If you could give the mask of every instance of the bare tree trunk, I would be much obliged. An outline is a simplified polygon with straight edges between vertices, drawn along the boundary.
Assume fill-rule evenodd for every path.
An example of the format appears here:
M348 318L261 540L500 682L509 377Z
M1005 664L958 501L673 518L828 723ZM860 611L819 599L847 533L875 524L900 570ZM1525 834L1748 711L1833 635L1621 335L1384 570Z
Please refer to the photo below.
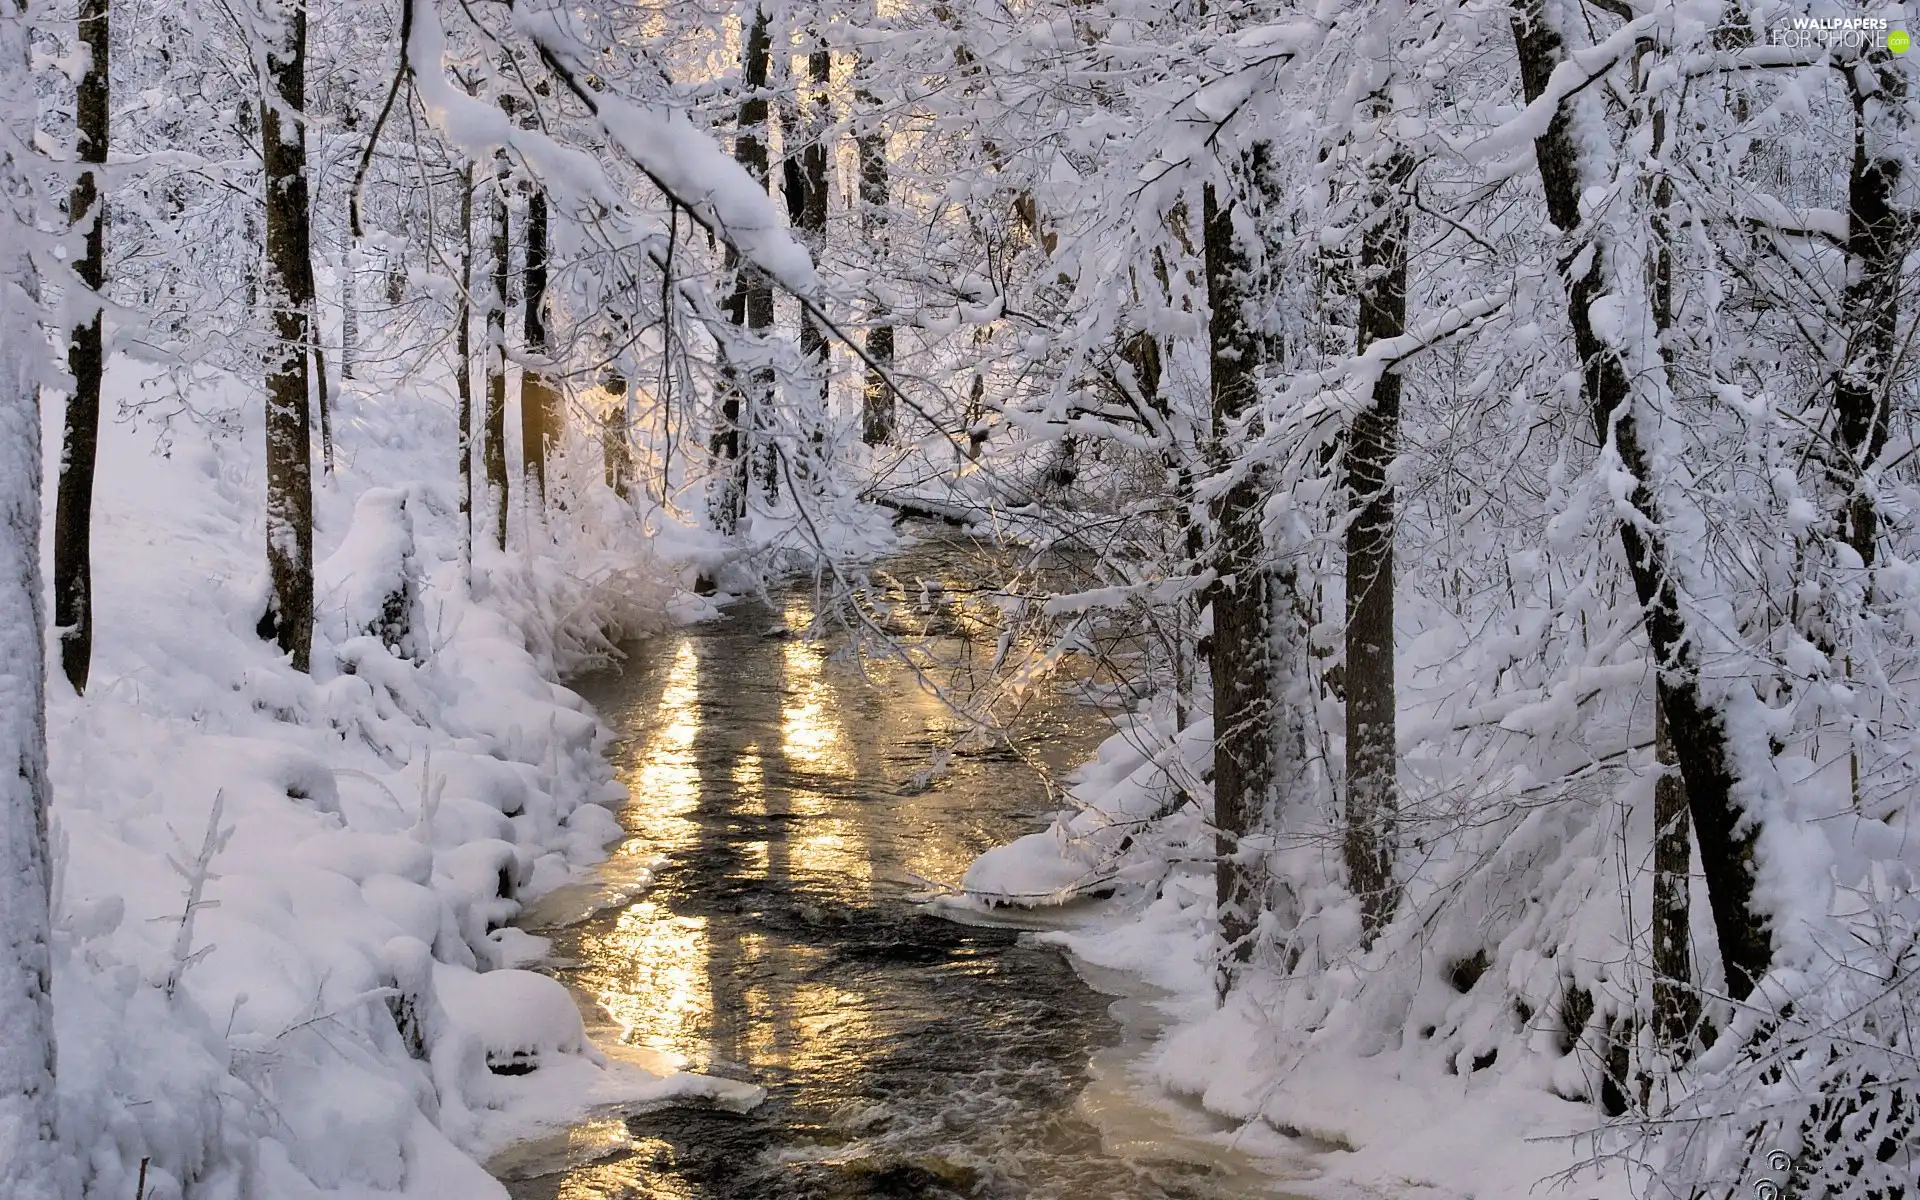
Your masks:
M355 276L361 235L360 198L365 175L357 170L349 186L347 227L343 230L337 265L337 281L341 311L339 370L343 388L345 381L354 379L354 358L358 338ZM359 111L355 100L350 96L343 100L341 119L343 132L350 136L359 133ZM410 16L403 5L403 43L410 29Z
M633 472L629 442L630 432L628 406L631 384L624 374L615 373L606 381L605 390L617 400L608 408L603 423L603 467L606 486L624 501L630 499L630 482Z
M733 364L723 356L720 366L719 390L721 403L719 415L710 442L710 451L720 464L710 505L710 515L717 533L730 537L737 533L744 511L747 466L744 457L743 417L744 393Z
M312 341L314 396L318 406L318 421L321 440L323 473L330 476L334 468L334 455L331 420L331 411L325 354L321 339L317 295L309 299L309 325Z
M895 350L895 329L886 322L888 307L875 298L864 342L865 353L871 362L865 380L862 411L862 441L868 445L880 445L892 440L895 423L895 399L883 373L891 367ZM868 126L856 139L862 226L872 256L883 261L888 247L889 164L887 158L888 139L885 130L876 124ZM856 93L856 104L870 113L878 107L878 100L863 88Z
M1655 783L1652 924L1653 1015L1656 1040L1676 1066L1689 1057L1700 1012L1699 996L1693 985L1690 952L1690 879L1692 840L1686 787L1679 771L1664 711L1656 695L1654 707L1657 778ZM1662 361L1670 372L1674 353L1669 335L1673 325L1672 180L1664 171L1655 179L1643 182L1641 193L1648 211L1651 242L1647 273L1648 293ZM1664 107L1656 105L1647 114L1653 159L1659 160L1666 150L1670 122ZM1640 43L1635 62L1636 79L1644 79L1641 59L1655 48L1651 40Z
M266 365L267 554L273 592L264 624L298 671L308 671L313 620L312 495L309 396L312 282L304 104L305 0L294 0L281 10L283 25L265 53L270 91L261 108L263 155L266 178L266 218L267 298L273 310L275 340Z
M546 296L548 265L548 212L545 191L535 186L529 198L526 236L524 346L529 365L523 365L520 396L525 473L529 478L529 502L544 504L547 493L547 465L550 451L558 441L560 415L557 392L544 373L530 364L547 353Z
M505 441L506 381L506 321L508 302L510 258L510 221L508 203L509 163L503 151L497 155L495 184L492 195L491 286L486 317L487 339L486 356L487 388L482 446L488 501L487 522L497 549L505 551L507 539L509 488Z
M896 422L895 399L885 374L891 369L895 353L895 332L892 325L878 322L889 315L886 307L876 305L872 315L876 322L864 334L864 351L872 364L868 367L863 391L862 436L864 444L878 446L893 440Z
M90 546L92 505L104 364L102 314L97 307L89 319L72 328L67 359L75 384L65 412L62 450L57 487L53 555L54 624L58 631L62 670L76 692L84 693L88 681L92 639L91 570ZM78 23L79 40L89 48L89 64L78 85L76 98L77 154L82 164L105 165L109 141L110 18L109 0L82 0ZM104 286L104 202L97 173L88 169L77 177L70 199L70 220L85 229L85 248L75 268L82 282L97 294Z
M1831 464L1832 482L1843 497L1840 521L1843 539L1869 568L1876 562L1878 515L1870 469L1884 449L1889 435L1894 373L1897 365L1902 263L1912 241L1908 217L1894 204L1903 164L1894 130L1907 91L1907 79L1884 48L1870 51L1859 68L1841 71L1853 109L1854 150L1850 168L1847 242L1848 275L1843 301L1847 332L1847 360L1834 376L1835 438L1841 461Z
M1654 1024L1659 1043L1678 1062L1685 1062L1700 1015L1699 995L1693 986L1690 956L1689 882L1691 862L1691 831L1685 786L1678 771L1665 717L1655 702L1656 759L1660 773L1655 782L1654 799L1655 838L1652 913L1652 952Z
M405 260L402 251L388 249L385 258L386 299L390 309L396 308L404 303L406 298L406 273ZM400 239L403 244L409 239L410 213L404 207L400 214Z
M1190 457L1190 425L1175 411L1162 390L1163 356L1159 340L1146 330L1139 330L1122 343L1122 357L1131 370L1141 398L1160 423L1164 444L1161 461L1179 516L1177 543L1183 560L1170 569L1177 574L1196 575L1203 569L1205 548L1203 524L1196 520L1194 478ZM1199 618L1191 597L1177 601L1169 657L1173 680L1175 731L1185 730L1190 718L1189 699L1193 691L1198 656L1194 638Z
M1868 51L1859 65L1841 72L1853 112L1854 151L1849 171L1846 285L1841 299L1846 359L1834 373L1834 445L1820 448L1827 490L1837 509L1839 537L1869 570L1876 565L1878 532L1877 481L1872 470L1887 445L1900 355L1899 330L1902 267L1912 242L1910 213L1896 204L1903 166L1897 133L1905 127L1907 80L1884 47ZM1847 678L1853 675L1852 648L1838 646L1840 631L1831 615L1812 630L1814 641L1830 656L1841 653ZM1849 746L1853 801L1859 807L1859 750Z
M980 426L986 414L984 376L977 369L971 380L968 402L963 414L968 431L967 459L975 461L988 438L988 430Z
M831 125L830 95L831 53L818 44L808 55L809 92L802 97L800 119L808 138L796 164L790 155L787 164L787 198L791 220L802 241L817 262L825 249L829 198L827 141ZM821 328L811 312L802 311L799 334L801 356L812 376L808 382L806 421L809 429L810 452L806 459L817 459L824 445L828 395L829 345L825 330Z
M242 228L243 240L248 251L244 271L244 309L251 315L260 303L262 265L264 258L264 240L261 233L256 212L248 205L242 213ZM235 122L239 136L244 140L251 141L257 131L254 127L259 113L252 105L242 105L237 108ZM170 198L169 206L177 216L182 210L182 201Z
M1370 404L1355 415L1347 441L1346 458L1349 511L1346 532L1346 799L1344 855L1350 889L1361 899L1365 941L1370 944L1398 907L1399 891L1394 876L1397 816L1397 766L1394 607L1395 591L1394 554L1395 493L1387 473L1397 454L1402 382L1397 371L1388 370L1374 383ZM1371 217L1361 238L1357 351L1362 354L1376 341L1405 334L1408 218L1400 193L1413 167L1405 151L1395 151L1372 182Z
M1612 446L1635 484L1627 500L1644 520L1620 522L1619 535L1643 611L1650 648L1659 665L1658 689L1695 827L1730 994L1744 1000L1771 963L1770 930L1764 917L1753 910L1755 824L1741 825L1742 810L1734 797L1732 752L1723 715L1700 695L1699 647L1681 610L1662 514L1651 489L1651 458L1643 445L1626 364L1596 334L1588 311L1606 289L1609 272L1605 245L1595 243L1587 254L1562 259L1586 265L1583 274L1565 276L1570 323L1582 371L1582 392L1599 440ZM1580 229L1581 162L1569 107L1563 102L1534 146L1551 222L1567 237ZM1564 41L1547 19L1545 0L1517 0L1513 23L1525 95L1530 103L1543 94L1554 68L1567 58Z
M756 4L755 28L763 31L758 39L749 36L748 87L762 90L756 119L748 120L747 109L754 101L743 103L742 125L757 132L736 144L736 157L744 149L750 152L740 160L762 185L770 188L771 168L768 129L771 105L764 95L771 74L770 10ZM747 424L752 471L757 471L765 500L770 504L778 500L780 448L774 432L775 373L770 365L752 369L747 388ZM755 266L741 264L735 279L745 281L745 328L762 339L775 323L775 292L771 279Z
M42 582L40 553L42 452L39 381L50 367L40 323L46 318L30 249L38 245L46 216L39 202L45 163L16 159L14 147L32 146L37 95L28 57L28 21L23 0L0 0L0 219L0 673L5 721L0 723L0 1194L11 1200L65 1200L74 1195L77 1172L60 1151L56 1131L55 1045L51 996L51 929Z
M710 516L717 532L729 538L737 533L744 511L746 467L743 457L743 392L731 362L722 359L719 386L721 408L710 442L710 452L721 463L710 503Z
M339 369L342 381L354 379L354 366L358 340L358 315L356 281L358 253L354 238L349 234L343 238L340 259L340 300L342 309L341 344Z
M1261 525L1266 480L1259 468L1250 468L1212 502L1210 515L1215 533L1212 561L1217 577L1209 592L1213 616L1210 654L1214 710L1214 800L1218 861L1216 879L1222 966L1217 986L1224 997L1236 966L1251 959L1255 926L1264 895L1263 871L1241 857L1241 839L1257 830L1274 790L1271 628L1273 595ZM1226 466L1231 446L1243 443L1254 431L1245 427L1256 409L1256 380L1267 359L1270 345L1250 319L1255 257L1235 236L1233 197L1222 200L1213 184L1204 191L1204 255L1208 290L1213 439L1219 467ZM1266 169L1267 147L1260 143L1246 158L1252 191Z
M713 510L717 530L731 536L744 516L755 460L761 454L774 452L765 435L773 383L771 370L753 366L742 379L740 366L729 361L722 366L722 414L712 445L725 470ZM733 156L764 188L771 166L764 134L770 108L765 93L772 58L769 11L757 2L751 7L743 53L743 84L750 94L741 104ZM727 317L737 328L757 332L771 328L775 314L772 283L729 245L725 265L734 282L726 302Z
M471 568L473 540L473 464L472 443L473 411L471 323L471 290L472 286L474 165L470 160L463 167L461 199L461 266L460 293L455 312L457 415L457 447L460 488L459 506L461 525L463 566Z

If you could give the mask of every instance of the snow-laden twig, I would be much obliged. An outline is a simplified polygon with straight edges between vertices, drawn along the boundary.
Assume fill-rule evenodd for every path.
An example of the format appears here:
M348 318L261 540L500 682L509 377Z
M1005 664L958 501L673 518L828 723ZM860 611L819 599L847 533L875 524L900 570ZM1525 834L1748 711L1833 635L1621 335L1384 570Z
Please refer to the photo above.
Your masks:
M418 814L414 829L417 839L424 844L432 845L435 818L447 783L447 778L444 773L435 780L432 769L432 749L429 745L424 751L421 774Z
M393 804L396 809L404 814L404 806L396 794L378 777L368 772L346 767L335 767L331 770L336 777L351 777L370 783L381 790Z
M222 830L220 822L224 809L224 789L216 791L200 850L190 861L185 859L186 847L175 838L181 856L167 855L168 864L187 882L188 891L171 953L171 964L164 986L165 994L172 999L185 971L215 948L211 943L197 950L193 950L193 931L197 913L201 908L218 907L219 901L203 899L206 883L219 877L211 869L211 862L225 847L234 830L231 825Z

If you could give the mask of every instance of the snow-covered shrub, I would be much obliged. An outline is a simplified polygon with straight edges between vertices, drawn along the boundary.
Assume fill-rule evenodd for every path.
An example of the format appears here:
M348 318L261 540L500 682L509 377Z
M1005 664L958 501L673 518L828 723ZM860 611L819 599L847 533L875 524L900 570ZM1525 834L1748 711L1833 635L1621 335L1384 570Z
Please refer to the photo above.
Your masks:
M418 658L422 651L416 636L418 579L414 531L408 488L369 487L356 500L349 528L339 547L316 569L316 589L321 596L329 597L341 613L347 640L362 634L376 637L389 651L403 658Z
M1778 969L1765 980L1712 1046L1685 1073L1670 1104L1646 1130L1660 1168L1648 1174L1657 1196L1748 1190L1758 1178L1774 1179L1781 1195L1892 1200L1913 1194L1920 1166L1920 892L1911 873L1882 869L1845 897L1840 937L1822 941L1806 967Z

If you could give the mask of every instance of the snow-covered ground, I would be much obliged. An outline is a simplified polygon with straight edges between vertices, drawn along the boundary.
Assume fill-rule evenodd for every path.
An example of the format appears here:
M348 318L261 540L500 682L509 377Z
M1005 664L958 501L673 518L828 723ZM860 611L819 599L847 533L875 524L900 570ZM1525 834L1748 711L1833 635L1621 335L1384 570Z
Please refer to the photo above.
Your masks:
M1223 1008L1215 1000L1213 831L1193 805L1173 806L1166 769L1176 744L1189 778L1198 778L1212 749L1210 725L1201 720L1173 739L1165 723L1144 719L1112 735L1073 779L1071 809L1044 830L988 852L971 864L963 895L944 902L964 907L1068 905L1047 924L1067 927L1039 934L1099 968L1125 972L1160 990L1167 1031L1134 1065L1136 1086L1173 1093L1243 1125L1221 1139L1299 1167L1286 1190L1336 1200L1510 1200L1547 1195L1624 1200L1633 1193L1618 1162L1596 1163L1594 1135L1607 1120L1583 1095L1594 1067L1581 1047L1562 1048L1556 1013L1517 1014L1507 1003L1508 990L1527 991L1518 974L1542 922L1561 934L1579 912L1518 915L1526 905L1491 906L1471 916L1472 900L1420 909L1390 928L1370 952L1317 961L1315 943L1345 945L1352 909L1334 886L1318 897L1302 887L1292 901L1300 958L1291 972L1250 973ZM1509 933L1481 973L1489 986L1448 974L1458 960L1446 935L1461 928ZM1573 829L1542 866L1563 899L1581 891L1563 872L1591 859L1591 848ZM1337 842L1275 848L1276 856L1331 859L1318 874L1338 878ZM1574 942L1605 937L1603 913L1592 931L1575 931ZM1292 879L1313 878L1295 860Z
M90 689L81 699L50 669L57 934L55 979L62 1131L93 1195L147 1200L402 1196L474 1199L504 1194L476 1161L517 1137L575 1119L587 1106L645 1099L699 1085L603 1056L583 1039L578 1011L560 983L519 968L542 950L540 940L502 926L530 899L581 872L620 831L610 809L624 798L601 754L607 731L560 677L609 650L608 630L636 633L674 618L684 571L659 562L645 523L603 488L578 486L599 463L563 465L546 529L516 504L510 553L480 547L469 584L461 570L453 412L444 388L349 386L332 413L338 470L316 480L317 616L311 677L298 674L254 630L266 596L258 398L217 377L185 392L201 415L185 411L167 376L120 363L108 377L107 400L152 402L102 431L94 538L96 639ZM60 404L49 398L46 446L57 454Z

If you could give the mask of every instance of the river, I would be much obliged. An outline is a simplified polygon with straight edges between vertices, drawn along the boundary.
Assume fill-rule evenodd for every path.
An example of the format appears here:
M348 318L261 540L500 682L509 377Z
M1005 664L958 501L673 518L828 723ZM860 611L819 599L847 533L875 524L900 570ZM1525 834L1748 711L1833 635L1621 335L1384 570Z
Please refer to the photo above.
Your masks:
M1032 689L1022 704L1012 744L990 736L953 749L967 727L924 683L968 691L983 682L999 627L991 602L993 558L962 538L943 537L889 560L877 612L913 661L852 646L847 634L807 639L818 593L806 580L786 587L772 602L738 601L722 617L632 646L623 668L574 682L619 735L613 761L633 797L621 816L628 835L591 886L551 896L523 921L555 942L550 969L581 997L596 1039L766 1088L767 1100L744 1113L704 1103L612 1116L495 1161L515 1200L639 1197L756 1200L874 1197L1029 1197L1033 1200L1152 1200L1273 1194L1264 1164L1232 1148L1207 1120L1137 1088L1128 1070L1154 1028L1153 1011L1125 981L1080 966L1005 922L953 920L922 901L940 885L957 883L973 855L1028 831L1056 807L1059 781L1108 731L1104 716L1059 684Z

